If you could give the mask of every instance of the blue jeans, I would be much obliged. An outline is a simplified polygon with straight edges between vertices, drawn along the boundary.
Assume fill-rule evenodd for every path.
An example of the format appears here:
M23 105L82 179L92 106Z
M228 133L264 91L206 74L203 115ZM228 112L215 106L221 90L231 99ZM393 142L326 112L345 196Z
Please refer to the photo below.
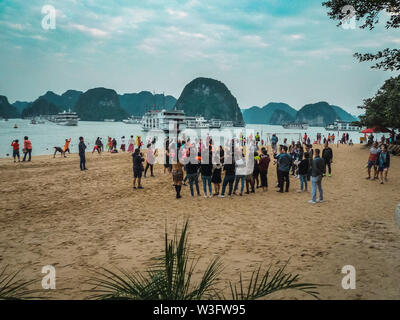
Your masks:
M245 182L245 175L236 175L235 177L235 181L234 190L235 191L238 189L238 185L240 179L241 181L241 188L240 193L243 193Z
M226 186L229 184L229 191L228 195L230 196L232 194L233 184L235 180L235 176L231 175L233 176L225 176L223 182L221 195L223 196L225 193Z
M303 190L305 186L305 190L309 190L308 189L307 174L303 175L301 175L299 176L300 180L300 189Z
M193 184L195 184L196 190L198 195L200 194L199 187L198 178L198 174L196 173L192 174L187 174L187 177L189 181L190 191L192 196L194 196L194 193Z
M317 189L318 187L319 195L319 200L322 201L323 199L322 179L322 176L317 176L319 177L313 177L311 178L312 186L312 199L315 203L316 199L317 193Z
M202 175L203 188L204 194L205 195L207 195L207 186L208 184L209 191L209 195L212 195L212 191L211 178L213 177L209 176L204 176Z

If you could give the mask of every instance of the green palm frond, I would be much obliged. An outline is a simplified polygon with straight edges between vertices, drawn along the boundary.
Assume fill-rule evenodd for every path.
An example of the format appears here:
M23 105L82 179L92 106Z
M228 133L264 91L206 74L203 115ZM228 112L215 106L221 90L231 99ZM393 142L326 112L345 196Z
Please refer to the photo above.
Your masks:
M15 272L7 273L7 265L0 271L0 300L10 300L33 299L38 299L39 297L31 295L38 293L38 290L31 290L27 289L30 285L36 282L36 280L25 281L17 278L21 270Z

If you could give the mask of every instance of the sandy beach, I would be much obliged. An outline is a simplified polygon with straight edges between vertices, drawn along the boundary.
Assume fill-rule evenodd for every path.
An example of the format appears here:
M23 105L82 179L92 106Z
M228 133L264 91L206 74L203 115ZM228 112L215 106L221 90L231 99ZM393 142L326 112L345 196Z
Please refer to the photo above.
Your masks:
M290 260L287 270L301 275L304 281L331 285L319 289L322 299L400 299L400 228L394 222L394 209L400 201L400 157L392 157L388 183L381 185L376 181L367 181L365 168L369 151L360 145L334 147L333 176L323 180L325 203L312 205L307 203L312 193L296 193L300 181L291 177L291 193L281 194L275 192L275 166L270 166L268 178L270 189L264 193L258 188L255 194L222 199L216 198L190 197L189 187L183 187L183 199L176 200L171 175L163 173L163 166L155 165L155 177L143 179L144 190L132 190L132 160L130 154L87 154L87 172L80 172L78 154L71 154L66 158L47 156L36 156L31 163L15 163L10 159L0 159L1 178L0 217L0 264L16 271L23 267L22 276L28 279L39 279L36 289L40 289L41 270L44 265L54 265L57 273L56 289L45 294L53 299L81 299L88 296L86 283L90 269L101 267L144 270L149 259L163 251L165 224L172 235L176 225L181 227L186 217L190 218L189 238L192 257L202 256L197 268L201 272L210 260L217 256L221 257L225 267L221 279L221 287L226 279L238 280L240 270L246 275L262 262L265 266ZM344 290L341 285L342 277L341 270L344 265L353 265L357 272L357 290ZM268 297L276 299L310 299L311 297L295 291L287 291Z

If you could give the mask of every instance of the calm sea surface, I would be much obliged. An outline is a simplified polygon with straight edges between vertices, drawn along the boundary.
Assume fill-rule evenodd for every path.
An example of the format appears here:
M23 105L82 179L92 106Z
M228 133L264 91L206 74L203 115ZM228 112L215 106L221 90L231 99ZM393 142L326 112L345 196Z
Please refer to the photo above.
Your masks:
M66 138L71 138L72 140L70 148L72 152L77 152L79 142L78 137L83 136L88 147L89 152L92 148L97 137L101 137L104 144L108 136L116 138L119 147L122 135L126 137L126 144L131 134L136 138L137 134L143 137L145 142L147 133L142 132L140 125L129 124L125 124L121 122L92 122L80 121L78 126L72 127L58 125L50 122L34 125L30 123L30 120L14 119L8 121L0 120L0 158L7 157L7 154L12 154L11 142L15 139L20 140L21 152L23 147L23 137L28 136L33 145L33 155L39 155L52 154L54 151L53 147L58 146L62 147ZM259 125L247 125L245 129L252 130L261 134L262 139L266 140L267 135L271 135L275 132L281 142L286 137L289 143L293 140L298 142L300 134L304 136L304 131L299 130L285 129L281 126ZM328 132L324 128L316 127L311 127L306 131L313 141L318 133L327 136ZM364 135L357 132L349 132L350 136L354 143L359 143L359 138ZM16 123L18 128L13 128ZM381 134L376 135L379 139Z

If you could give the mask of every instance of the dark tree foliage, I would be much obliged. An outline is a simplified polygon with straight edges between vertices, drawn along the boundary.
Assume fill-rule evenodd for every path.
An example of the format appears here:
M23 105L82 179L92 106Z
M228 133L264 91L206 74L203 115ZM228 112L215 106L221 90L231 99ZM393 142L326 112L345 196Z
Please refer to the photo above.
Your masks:
M394 129L400 129L400 76L396 77L393 77L385 81L384 85L379 89L375 97L364 100L364 104L358 108L365 109L365 115L360 117L362 124L371 127L375 125L380 125Z
M340 21L338 26L342 25L342 21L350 12L342 12L342 9L347 5L353 6L355 10L354 14L357 21L364 21L360 28L369 28L371 31L379 21L379 17L380 13L385 12L391 16L387 21L385 26L387 29L394 28L398 28L400 25L400 0L332 0L330 1L323 2L323 6L329 8L328 15L331 19ZM378 61L372 68L387 70L400 70L400 50L387 48L374 54L369 53L365 54L357 53L354 55L360 62L367 61Z

